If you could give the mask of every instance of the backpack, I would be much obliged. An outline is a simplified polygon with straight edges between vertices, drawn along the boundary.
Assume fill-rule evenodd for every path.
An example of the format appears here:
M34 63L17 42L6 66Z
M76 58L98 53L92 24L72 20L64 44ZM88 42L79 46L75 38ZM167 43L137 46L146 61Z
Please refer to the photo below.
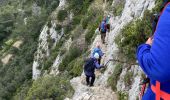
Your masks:
M106 30L106 26L105 28L106 22L104 21L102 21L100 28L101 28L101 32L104 32L105 34Z
M85 61L84 70L86 72L93 72L95 70L95 66L94 63L95 59L94 58L90 58Z

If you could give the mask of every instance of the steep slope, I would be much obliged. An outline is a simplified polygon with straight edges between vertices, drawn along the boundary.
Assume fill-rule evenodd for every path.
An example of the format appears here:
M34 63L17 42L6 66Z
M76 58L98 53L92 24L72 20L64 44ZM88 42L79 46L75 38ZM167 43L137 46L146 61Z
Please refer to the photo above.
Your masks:
M49 44L48 38L53 39L54 43L52 43L52 45L56 45L56 43L60 40L64 33L63 34L63 29L61 32L57 32L55 29L59 26L56 26L56 24L53 19L52 21L50 20L51 21L47 24L50 24L51 27L47 27L49 26L45 25L41 32L40 36L39 37L39 43L37 52L34 58L33 67L32 66L33 79L38 79L36 78L40 77L41 71L41 69L37 68L41 66L40 64L40 62L41 64L43 59L46 55L47 57L51 55L49 54L50 52L49 48L50 42ZM60 0L60 4L59 5L54 13L59 11L59 10L64 8L65 4L65 0Z
M130 0L126 0L125 6L121 15L122 16L114 16L113 14L110 20L111 26L111 32L107 33L107 40L106 38L107 45L102 45L102 49L103 49L105 53L105 57L103 59L103 63L105 63L110 59L116 59L117 57L118 50L116 45L114 42L115 37L120 31L123 27L125 25L134 19L140 17L142 17L145 10L147 9L151 9L154 7L155 1L156 0L135 0L137 1ZM106 71L103 73L101 73L97 71L97 77L95 82L94 87L90 88L85 85L85 77L83 73L82 74L80 77L73 78L70 82L75 90L75 93L72 99L73 100L96 100L94 99L100 100L104 100L108 99L111 100L115 100L117 99L114 92L108 87L107 82L107 81L109 77L113 72L116 64L116 62L110 62L107 67ZM135 73L133 75L134 81L130 90L126 90L123 80L123 78L127 71L127 68L123 69L122 73L118 82L117 89L117 91L129 91L129 100L136 100L139 92L139 86L141 75L141 71L138 66L131 66L131 71ZM97 42L101 41L100 39L100 35L98 35L95 39L91 47L92 48L94 48L96 43ZM109 99L108 97L109 95Z
M120 95L126 96L122 99L136 100L139 92L139 85L141 78L142 73L138 65L134 65L129 67L126 63L121 65L121 70L119 75L116 79L115 86L116 89L113 91L109 84L108 80L113 78L112 76L117 69L116 69L120 62L115 62L113 61L107 62L111 59L115 59L119 58L119 50L117 46L114 41L116 37L124 27L130 22L138 18L142 18L145 10L153 8L155 4L155 0L81 0L59 0L60 2L59 6L52 12L49 13L47 23L43 22L43 28L41 24L42 31L37 30L40 34L36 35L37 44L33 51L31 52L32 56L35 51L34 58L34 60L31 59L31 64L29 61L29 65L32 66L32 71L30 66L29 68L29 78L30 83L24 82L29 85L23 85L17 92L16 100L19 98L23 99L27 98L44 99L62 99L67 96L66 100L108 100L115 100L120 99ZM96 45L96 43L100 43L101 47L105 54L102 60L102 64L106 64L108 62L106 69L96 71L96 78L95 82L94 87L90 87L86 86L85 77L83 72L82 74L83 59L84 55L86 58L89 54L89 53ZM110 21L111 27L111 31L107 33L106 44L102 44L100 37L101 37L96 29L103 16L108 14L111 15ZM36 16L41 13L40 8L36 3L42 3L41 0L36 0L38 1L31 6L33 10L33 15ZM20 50L20 46L25 45L25 42L21 43L20 40L15 41L17 42L10 44ZM9 63L13 56L7 55L7 59L5 63ZM26 17L23 19L25 25L28 24L29 26L29 21ZM122 6L116 7L116 3L121 3L119 2L125 1ZM128 82L130 76L132 82ZM36 24L37 23L33 23L35 26L31 25L35 28ZM31 79L31 74L32 74L33 83ZM26 46L29 47L31 42ZM21 25L18 29L22 29ZM14 48L13 52L17 51ZM26 55L28 53L22 52ZM73 97L70 96L74 93ZM73 91L72 86L75 89ZM69 93L65 93L66 90ZM21 13L23 11L20 9ZM36 47L37 51L35 53ZM24 58L29 58L30 56ZM46 5L46 2L43 3ZM22 72L25 74L25 71ZM67 86L62 85L66 84ZM45 94L48 93L48 96ZM62 14L59 16L57 15Z

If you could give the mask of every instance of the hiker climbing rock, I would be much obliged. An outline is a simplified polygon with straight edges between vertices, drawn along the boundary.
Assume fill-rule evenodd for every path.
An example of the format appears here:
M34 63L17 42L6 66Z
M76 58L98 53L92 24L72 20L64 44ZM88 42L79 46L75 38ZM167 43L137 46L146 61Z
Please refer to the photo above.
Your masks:
M105 43L105 39L107 30L106 18L104 18L99 26L99 30L101 35L102 43Z
M110 19L110 15L109 15L105 17L104 17L100 25L99 26L99 30L101 34L101 38L103 43L105 43L106 32L108 31L109 33L110 29L110 25L109 21Z
M99 65L98 61L99 57L99 54L97 53L95 53L93 57L91 57L87 60L86 61L84 67L84 73L85 71L87 85L91 86L95 85L93 84L95 80L95 72L94 74L95 70L95 69L99 69L105 66L101 65Z
M169 29L170 23L170 2L167 0L165 0L164 3L165 6L159 18L155 32L153 37L148 39L145 43L139 46L137 50L137 58L141 67L150 80L150 84L147 89L147 90L142 99L143 100L170 100L170 74L169 76L170 70L170 52L169 54L170 48L170 37L169 32L170 34L170 27ZM166 2L166 6L165 4Z
M99 43L97 43L96 46L97 47L93 49L91 57L92 55L92 58L95 54L96 53L100 54L99 55L98 63L101 64L101 61L102 57L104 54L102 51Z

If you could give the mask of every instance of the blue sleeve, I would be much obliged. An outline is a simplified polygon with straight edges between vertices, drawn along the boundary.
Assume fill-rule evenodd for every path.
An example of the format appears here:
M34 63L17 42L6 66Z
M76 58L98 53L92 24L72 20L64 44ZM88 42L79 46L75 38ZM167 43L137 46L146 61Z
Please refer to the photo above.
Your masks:
M96 70L97 69L99 69L101 67L97 61L95 61Z
M139 46L137 50L137 58L140 65L143 70L148 77L152 79L162 81L162 82L166 80L165 76L164 75L163 76L164 72L160 66L156 66L158 65L154 62L154 57L152 57L152 55L150 51L151 47L151 46L147 44L143 44Z

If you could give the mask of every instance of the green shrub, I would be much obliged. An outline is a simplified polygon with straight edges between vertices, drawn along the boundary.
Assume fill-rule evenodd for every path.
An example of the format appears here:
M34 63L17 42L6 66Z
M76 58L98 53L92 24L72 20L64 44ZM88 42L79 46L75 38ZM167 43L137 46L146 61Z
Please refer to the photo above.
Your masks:
M68 0L69 7L67 8L72 10L74 14L81 14L86 13L89 6L93 0L80 0L82 1L78 0Z
M94 16L94 12L95 13L97 12L88 11L87 15L85 15L85 18L84 16L81 23L84 30L85 29L86 29L88 25L88 24L92 24L94 19L95 20L96 20L96 16Z
M58 12L57 19L62 22L63 21L64 21L67 16L67 11L65 10L61 10Z
M83 68L84 62L82 58L78 58L69 63L68 68L69 75L72 75L70 76L75 77L80 76L83 70Z
M49 20L47 24L48 28L51 28L52 27L51 20ZM48 31L49 31L49 30L48 29ZM47 31L47 33L48 33L48 32Z
M85 16L82 20L81 24L82 24L83 29L87 29L86 28L88 25L90 18L87 16Z
M132 76L133 78L133 73L128 71L124 77L124 81L126 86L130 86L132 83L133 79Z
M121 34L118 35L115 39L115 41L122 54L124 54L128 61L135 61L136 58L135 57L136 49L138 48L136 48L139 44L144 43L146 42L147 38L151 36L152 32L152 28L151 23L152 23L151 21L153 14L154 13L158 12L160 9L160 5L162 4L162 0L157 0L156 2L156 6L152 11L146 10L144 13L144 15L142 19L138 19L135 21L131 22L128 24L121 30Z
M121 15L122 12L124 8L125 2L125 0L118 0L120 1L116 0L118 1L114 4L113 8L113 12L115 16L117 16Z
M47 40L49 49L52 49L54 42L54 41L48 33Z
M12 100L24 100L27 96L28 90L29 92L30 87L32 84L32 80L28 80L30 81L25 81L25 83L19 88L21 89L18 89L16 93L18 93L16 95L12 97Z
M140 44L145 42L146 41L146 37L149 37L150 33L152 33L151 28L151 23L148 17L149 17L150 13L149 11L146 11L144 16L143 20L139 19L133 22L131 22L122 29L121 34L116 37L115 42L117 43L120 50L129 60L130 62L130 60L134 60L135 58L136 47ZM142 26L144 27L141 27Z
M43 65L41 65L41 67L38 68L41 69L44 71L45 70L49 70L47 69L51 68L52 64L54 63L54 61L59 53L60 50L63 43L63 40L61 40L57 43L56 47L51 50L51 53L49 57L47 59L46 56L43 60Z
M28 94L26 98L26 100L39 99L47 99L62 100L66 97L71 97L73 95L74 91L70 84L69 80L66 79L58 76L52 77L54 76L46 76L42 78L40 78L37 80L33 82L32 86L29 90Z
M113 0L107 0L107 2L111 5L113 2Z
M56 24L56 26L55 30L59 32L61 32L62 26L58 24Z
M91 22L88 26L89 31L86 33L85 38L86 43L90 44L92 41L92 39L95 33L95 31L98 27L99 24L102 19L102 16L101 15L99 16L98 17L94 19L95 23Z
M77 47L75 46L71 46L69 50L63 59L59 66L59 70L62 71L68 70L68 64L75 59L80 56L82 51Z
M50 13L56 9L59 5L59 0L49 0L47 1L37 0L35 1L37 5L41 7L46 9L48 13ZM33 0L29 0L31 1Z
M75 16L73 19L72 24L74 26L80 23L82 16L80 14L79 16Z
M118 92L118 100L128 100L128 93L123 92L119 91Z
M48 9L50 9L52 11L56 9L59 5L59 0L54 1L50 2L51 3Z
M114 69L114 71L112 75L108 78L108 84L111 86L112 90L116 91L117 87L116 89L117 82L122 71L122 65L121 64L117 64Z
M68 26L64 27L64 33L65 35L69 35L69 34L73 29L74 28L70 25L66 25Z

